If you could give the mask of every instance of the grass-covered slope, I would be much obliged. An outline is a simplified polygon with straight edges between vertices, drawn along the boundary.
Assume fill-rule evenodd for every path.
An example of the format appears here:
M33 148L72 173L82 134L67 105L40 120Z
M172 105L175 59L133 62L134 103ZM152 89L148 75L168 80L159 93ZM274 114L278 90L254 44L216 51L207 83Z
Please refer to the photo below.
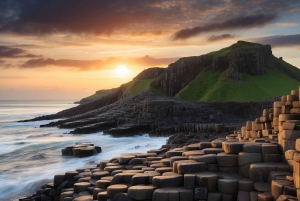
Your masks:
M165 95L178 86L186 86L183 88L176 89L176 91L180 90L175 96L184 100L195 101L252 101L268 99L277 96L288 94L293 89L297 89L300 83L297 79L300 74L300 69L284 61L273 56L269 47L260 44L243 41L238 42L220 50L209 53L203 57L199 56L207 62L198 62L200 66L195 66L200 70L193 74L191 79L183 73L170 73L168 69L156 67L144 70L131 81L122 85L116 93L121 94L126 93L126 95L134 95L143 91L150 91L159 94ZM253 50L257 52L264 62L264 66L263 71L266 70L267 74L260 75L258 72L256 76L242 73L242 80L237 80L226 78L224 74L224 70L229 67L230 59L234 59L231 53L236 51L247 52L241 55L245 61L251 60L252 62L248 62L247 68L256 68L255 63L251 57ZM82 100L93 100L98 99L112 92L112 90L100 90L93 95L85 98ZM181 72L183 68L190 68L189 64L176 62L170 67L178 69L176 72ZM218 68L214 68L212 59L215 55L222 58L216 58ZM174 85L167 80L172 76L174 77L170 80L177 80ZM202 68L203 70L194 80L190 81ZM272 65L275 59L275 66ZM193 56L191 60L196 59ZM237 65L243 65L242 62ZM278 69L278 63L281 64ZM286 69L281 66L282 64ZM165 75L169 72L168 76ZM189 58L185 58L187 61Z
M85 103L91 101L96 100L110 93L110 91L111 93L113 89L102 89L104 90L100 90L98 91L94 94L90 96L84 98L79 101L79 103Z
M128 91L132 94L136 94L143 91L151 91L155 93L161 94L165 94L165 92L163 90L157 89L151 86L151 83L157 78L152 78L150 79L146 79L134 80L130 82L127 88Z
M217 56L224 56L233 50L238 48L249 47L259 45L261 44L254 43L243 41L238 41L238 42L228 47L220 49L220 50L208 53L208 55Z
M300 78L300 69L288 63L281 59L275 58L277 62L278 62L283 65L291 71L296 74L299 75Z
M255 76L251 76L247 74L243 74L243 81L236 81L225 79L223 73L218 71L208 70L200 73L192 82L179 92L176 96L182 99L192 101L255 101L262 100L285 94L289 94L292 89L296 89L300 86L300 82L284 74L278 70L268 70L267 74L263 75Z

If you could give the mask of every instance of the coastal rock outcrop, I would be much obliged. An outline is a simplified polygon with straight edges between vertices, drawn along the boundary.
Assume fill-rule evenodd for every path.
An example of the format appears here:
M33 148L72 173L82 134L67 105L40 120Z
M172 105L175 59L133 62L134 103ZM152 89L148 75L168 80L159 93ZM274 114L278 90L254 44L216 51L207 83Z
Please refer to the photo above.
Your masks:
M41 126L58 126L61 128L75 128L69 133L76 134L93 133L103 131L107 134L121 135L134 134L145 132L149 132L153 134L167 134L177 132L192 132L215 131L219 132L220 129L215 129L217 124L222 124L221 131L229 131L233 128L241 127L241 123L249 119L253 118L262 111L264 107L271 107L273 102L271 101L244 103L228 102L222 103L222 102L200 103L188 102L178 99L170 97L157 95L150 92L143 92L118 101L115 103L85 113L47 124Z
M95 145L89 142L79 142L78 144L77 142L75 146L71 146L65 147L65 148L61 150L63 156L67 156L82 157L86 157L90 156L95 155L102 152L102 151L101 147L97 146L93 146Z
M122 100L134 96L144 90L155 92L158 97L161 94L165 94L170 97L179 97L186 100L207 100L202 98L210 92L215 93L209 90L210 86L199 85L203 78L199 75L206 76L205 72L212 71L217 71L220 75L216 76L220 82L226 81L231 82L236 82L238 85L243 83L243 74L251 76L258 76L266 74L271 70L287 75L291 78L300 81L299 73L296 68L275 57L272 53L271 46L252 43L241 41L238 42L228 47L222 49L218 51L199 56L187 57L181 58L171 64L166 68L162 68L156 67L147 69L143 71L138 75L131 82L124 84L119 87L114 89L108 94L100 98L54 114L35 118L30 120L23 120L26 121L51 120L55 119L68 118L79 116L84 114L91 113L96 110L102 110L109 105L116 103L122 103ZM142 90L133 92L128 89L134 86L140 86ZM181 94L191 83L194 88L188 90L187 94ZM217 91L219 94L226 93L226 91ZM191 93L199 94L191 97ZM199 92L196 88L198 85L203 87L199 87ZM152 78L151 82L144 81ZM198 75L200 80L196 79ZM204 90L202 95L201 90ZM142 88L139 84L143 85ZM221 88L217 90L223 90ZM207 97L213 99L213 97Z

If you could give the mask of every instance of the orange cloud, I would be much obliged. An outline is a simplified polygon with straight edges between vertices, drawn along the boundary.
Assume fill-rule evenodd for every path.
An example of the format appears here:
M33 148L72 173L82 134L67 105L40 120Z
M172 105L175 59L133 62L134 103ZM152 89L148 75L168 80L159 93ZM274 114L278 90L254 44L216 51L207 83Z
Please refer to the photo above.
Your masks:
M290 22L284 22L282 23L276 23L276 25L285 27L289 27L298 26L299 24L298 23Z
M49 58L45 58L31 59L22 64L20 67L24 69L27 68L43 68L51 66L55 66L67 68L72 68L77 69L82 71L99 70L106 70L113 69L120 64L134 66L139 69L144 69L145 67L162 66L166 66L171 63L177 60L179 58L154 58L147 55L139 58L123 58L111 57L105 60L81 60L61 59L57 59L57 60Z

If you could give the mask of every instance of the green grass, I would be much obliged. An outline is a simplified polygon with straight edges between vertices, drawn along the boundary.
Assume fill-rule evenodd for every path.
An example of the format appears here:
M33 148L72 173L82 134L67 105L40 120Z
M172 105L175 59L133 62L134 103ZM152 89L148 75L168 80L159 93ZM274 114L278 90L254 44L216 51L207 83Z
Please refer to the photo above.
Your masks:
M100 90L98 91L94 94L83 99L88 100L89 100L89 101L98 99L108 94L113 90L111 89L103 89L105 90Z
M275 57L276 61L277 61L283 65L291 71L295 73L300 76L300 69L288 63L283 60L281 60Z
M208 53L207 55L218 56L224 56L226 55L231 51L235 49L245 47L249 47L257 45L261 45L260 44L254 43L243 41L238 41L238 42L228 47L224 48L223 48L220 50Z
M128 91L132 94L136 94L143 91L151 91L158 94L165 94L165 92L161 89L154 88L151 84L156 78L152 78L150 79L134 80L130 82L130 83L127 88Z
M175 96L184 100L195 101L196 101L200 100L204 95L208 93L213 86L217 83L222 73L218 71L208 70L210 71L203 71L192 81Z
M277 96L281 95L290 94L291 89L298 89L300 82L282 73L278 70L268 70L268 74L256 76L251 76L247 74L243 74L243 81L231 81L227 79L224 79L224 73L219 72L210 70L211 71L205 71L200 73L192 82L179 92L176 96L182 99L192 101L256 101L263 100Z

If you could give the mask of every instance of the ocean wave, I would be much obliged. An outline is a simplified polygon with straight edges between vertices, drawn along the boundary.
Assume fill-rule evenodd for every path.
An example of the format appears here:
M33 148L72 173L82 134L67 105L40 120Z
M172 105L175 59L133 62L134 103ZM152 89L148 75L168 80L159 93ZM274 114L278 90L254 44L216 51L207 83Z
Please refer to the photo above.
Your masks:
M46 134L42 134L30 135L26 137L28 138L36 138L49 136L52 134L50 133Z
M27 142L18 142L14 143L14 145L20 145L27 144Z
M37 160L44 159L46 158L45 154L36 154L38 155L34 155L29 158L29 159L33 160Z

